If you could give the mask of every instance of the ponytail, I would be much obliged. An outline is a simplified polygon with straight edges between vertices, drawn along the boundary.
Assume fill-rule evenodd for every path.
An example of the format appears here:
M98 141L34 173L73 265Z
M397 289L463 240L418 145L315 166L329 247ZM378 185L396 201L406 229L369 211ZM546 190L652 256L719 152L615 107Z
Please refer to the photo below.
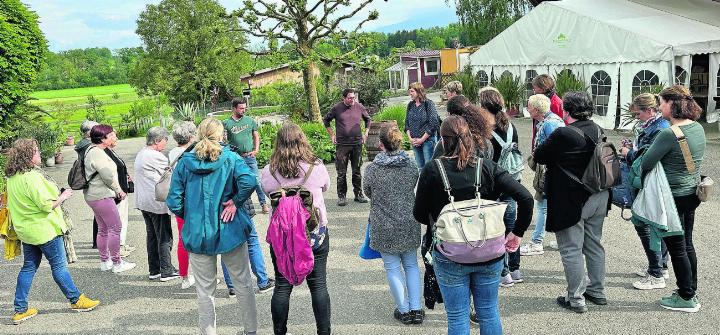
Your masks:
M222 146L219 144L222 139L224 130L221 122L213 118L207 118L202 121L198 127L197 132L199 140L195 147L195 151L196 155L199 160L204 160L217 161L222 151Z

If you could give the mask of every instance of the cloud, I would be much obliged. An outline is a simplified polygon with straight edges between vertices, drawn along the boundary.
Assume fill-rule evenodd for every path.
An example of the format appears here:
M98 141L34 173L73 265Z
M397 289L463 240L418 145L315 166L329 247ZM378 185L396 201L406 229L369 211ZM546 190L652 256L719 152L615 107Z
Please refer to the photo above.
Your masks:
M78 48L103 47L114 49L141 45L141 39L134 33L137 18L147 4L157 4L161 0L127 0L123 1L107 0L21 0L39 15L41 28L44 33L52 51L58 51ZM443 0L426 1L410 0L377 0L340 26L344 29L354 29L361 20L365 19L371 10L379 10L380 19L366 23L363 27L362 31L381 31L386 32L402 29L411 29L443 25L457 21L454 15L454 8L448 7ZM242 2L237 0L218 0L229 11L242 7Z

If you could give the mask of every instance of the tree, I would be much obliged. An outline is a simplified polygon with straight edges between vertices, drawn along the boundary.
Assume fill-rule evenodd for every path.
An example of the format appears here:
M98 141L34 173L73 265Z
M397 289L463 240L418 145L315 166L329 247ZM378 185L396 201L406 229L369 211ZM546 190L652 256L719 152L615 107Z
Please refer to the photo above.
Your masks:
M530 10L530 3L526 0L454 0L457 15L460 19L463 28L462 42L469 44L481 45L486 43L503 31L524 15ZM446 0L447 3L452 0Z
M245 45L246 40L239 30L237 21L227 17L225 9L214 0L164 0L156 5L147 5L138 20L136 32L144 43L145 53L133 68L129 82L143 94L164 94L175 104L186 102L206 102L221 93L228 95L238 90L240 75L250 69L250 59L248 54L238 51L236 47Z
M46 40L38 25L38 16L18 0L2 0L0 4L0 143L9 140L27 115L26 114L30 108L25 103L42 68L48 50Z
M294 46L302 61L301 66L304 86L311 119L317 122L321 121L320 109L315 74L318 60L323 56L314 49L325 38L331 37L348 38L348 32L339 28L340 23L352 18L361 10L375 0L364 0L357 5L353 5L347 0L282 0L279 4L273 3L268 0L246 0L243 7L233 12L232 16L241 19L245 24L239 29L248 34L270 40L276 39L284 41ZM378 18L378 12L374 9L365 19L361 20L352 32L356 32L367 22ZM343 55L334 59L342 59Z

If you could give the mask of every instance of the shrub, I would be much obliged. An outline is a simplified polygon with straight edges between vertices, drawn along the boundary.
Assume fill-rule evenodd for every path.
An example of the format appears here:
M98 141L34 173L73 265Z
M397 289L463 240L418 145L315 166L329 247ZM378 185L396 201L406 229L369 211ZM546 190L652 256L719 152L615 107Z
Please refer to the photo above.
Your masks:
M315 155L325 163L333 162L335 154L335 146L327 134L327 132L323 125L319 123L300 123L299 126L305 134ZM274 144L277 133L282 125L267 123L263 123L258 130L261 140L260 149L256 157L259 167L265 166L268 162L273 149Z
M91 120L95 121L99 123L106 123L107 119L106 112L103 106L104 104L98 99L93 96L95 95L90 95L87 97L86 118L87 120Z
M587 91L589 87L585 83L582 77L576 77L571 71L566 69L556 74L555 78L556 86L556 92L559 97L562 98L564 94L570 91Z
M194 121L199 109L197 104L190 102L179 104L175 107L172 115L175 120L184 121Z
M394 105L392 106L386 107L379 113L373 116L373 121L384 121L395 120L399 128L403 134L403 146L404 150L408 150L412 148L409 139L405 134L405 126L406 110L406 106L402 105Z
M525 92L524 86L521 82L519 76L503 75L497 79L493 78L490 85L494 87L502 94L507 109L517 108L521 105L524 98Z
M461 82L463 89L463 95L469 99L471 103L477 103L479 96L479 83L478 79L473 75L471 67L468 65L461 71L455 74L452 78L452 80Z
M357 92L360 102L372 113L379 111L385 106L385 98L389 96L389 85L387 75L383 72L375 72L358 69L346 76L336 85L338 93L334 100L339 100L341 90L345 88L354 88Z
M127 113L121 115L122 122L119 126L119 137L123 138L130 137L135 137L150 128L148 120L153 114L155 111L155 102L151 100L140 100L132 103Z

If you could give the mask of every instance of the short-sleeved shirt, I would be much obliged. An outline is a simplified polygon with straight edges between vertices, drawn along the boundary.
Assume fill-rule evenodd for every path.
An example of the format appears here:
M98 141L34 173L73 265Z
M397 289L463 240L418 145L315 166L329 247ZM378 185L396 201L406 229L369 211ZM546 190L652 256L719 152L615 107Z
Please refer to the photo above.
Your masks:
M223 123L227 136L228 143L238 148L243 153L249 152L254 150L253 136L253 132L258 130L258 125L251 117L244 115L241 119L237 120L231 117L225 120Z

